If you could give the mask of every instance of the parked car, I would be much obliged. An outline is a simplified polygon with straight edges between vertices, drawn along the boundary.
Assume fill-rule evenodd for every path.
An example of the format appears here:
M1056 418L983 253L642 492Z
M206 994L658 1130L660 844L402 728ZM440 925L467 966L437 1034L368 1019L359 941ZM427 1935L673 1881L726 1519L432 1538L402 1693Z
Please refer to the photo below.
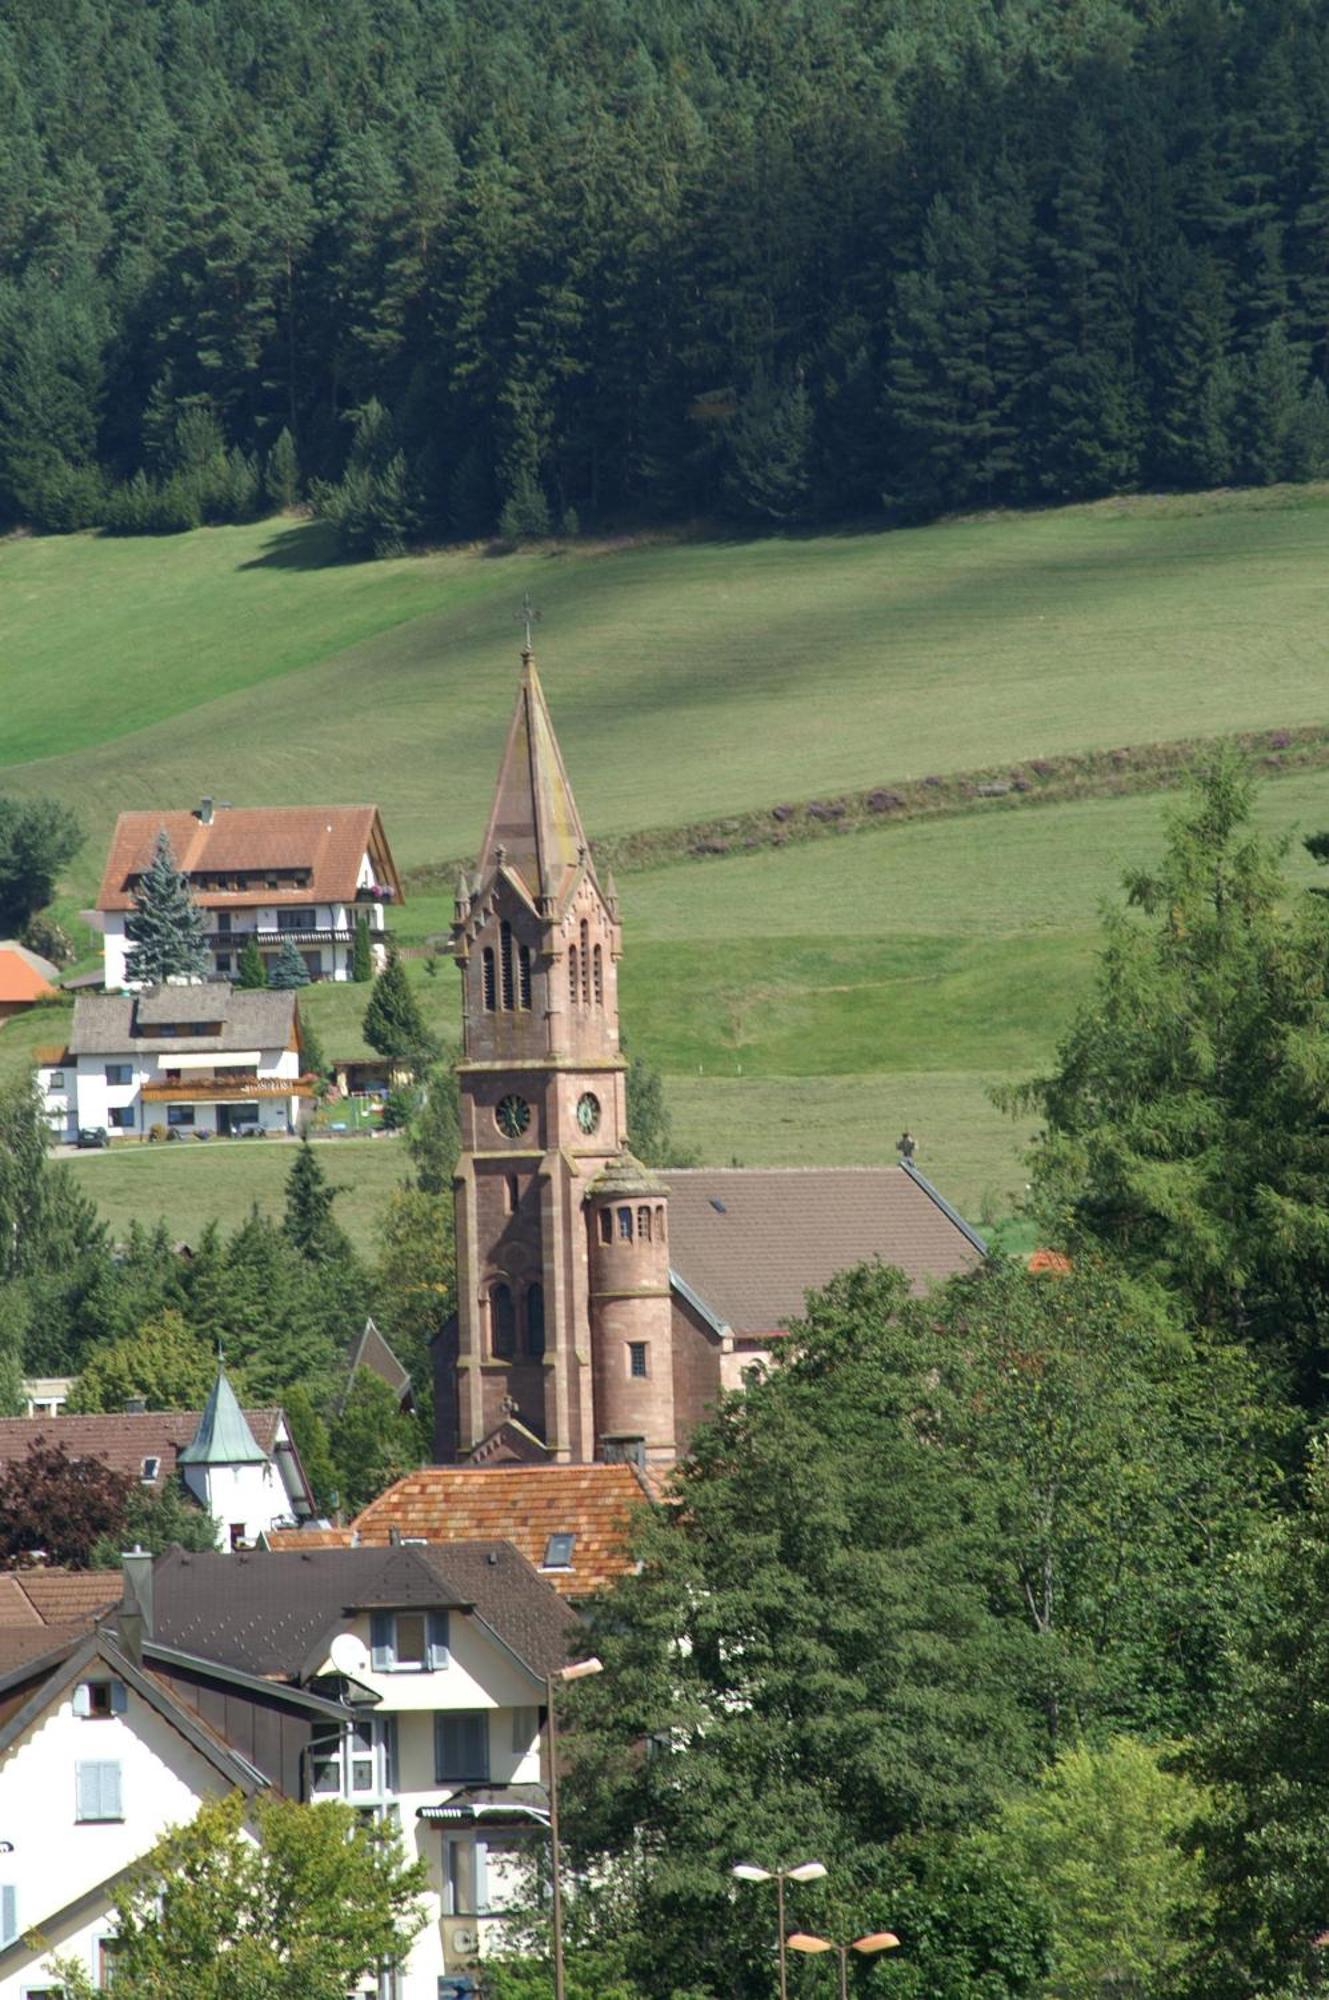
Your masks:
M105 1149L108 1145L108 1134L105 1128L90 1127L78 1129L76 1143L78 1149Z

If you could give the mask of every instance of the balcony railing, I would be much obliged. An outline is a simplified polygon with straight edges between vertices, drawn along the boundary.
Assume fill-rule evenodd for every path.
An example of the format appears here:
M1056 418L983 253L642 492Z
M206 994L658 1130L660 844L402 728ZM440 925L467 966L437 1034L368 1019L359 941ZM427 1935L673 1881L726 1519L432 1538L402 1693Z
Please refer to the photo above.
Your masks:
M256 939L260 949L275 949L288 939L296 945L353 944L356 932L351 926L307 929L234 929L230 931L210 931L205 934L209 949L243 948L250 938ZM384 931L370 930L371 943L386 941L388 933Z
M145 1083L140 1090L143 1101L165 1103L186 1103L223 1101L240 1102L293 1096L307 1098L313 1095L314 1081L312 1077L286 1078L259 1078L234 1076L227 1078L196 1078Z

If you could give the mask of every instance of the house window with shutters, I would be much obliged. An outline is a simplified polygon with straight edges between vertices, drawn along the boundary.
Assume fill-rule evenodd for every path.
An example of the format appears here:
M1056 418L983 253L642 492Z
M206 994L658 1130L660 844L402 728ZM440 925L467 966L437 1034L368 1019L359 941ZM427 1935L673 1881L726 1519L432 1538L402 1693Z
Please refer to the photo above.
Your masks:
M117 1679L83 1681L74 1688L73 1713L81 1719L102 1719L125 1713L127 1704L125 1684Z
M488 1711L439 1711L434 1716L436 1781L440 1784L451 1783L487 1782L490 1776Z
M371 1614L371 1657L374 1671L441 1671L449 1665L449 1621L447 1611L409 1612L378 1611Z
M76 1787L76 1822L82 1823L117 1822L124 1818L120 1761L99 1761L78 1762L75 1767Z
M13 1884L0 1884L0 1949L12 1944L18 1936L17 1905L17 1890Z

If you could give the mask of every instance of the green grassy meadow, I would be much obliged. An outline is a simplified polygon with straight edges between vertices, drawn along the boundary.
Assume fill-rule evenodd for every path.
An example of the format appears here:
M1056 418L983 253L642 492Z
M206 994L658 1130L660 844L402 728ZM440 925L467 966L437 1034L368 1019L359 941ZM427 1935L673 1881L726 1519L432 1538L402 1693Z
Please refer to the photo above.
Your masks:
M328 564L319 526L282 521L145 543L84 537L0 543L0 651L8 675L0 731L0 790L54 791L80 805L92 829L69 898L92 894L113 812L127 805L186 804L205 791L240 802L377 799L402 866L429 864L477 848L516 679L515 604L527 587L541 606L540 662L575 789L592 834L654 826L878 782L1078 749L1324 720L1329 624L1329 487L1098 505L895 532L747 542L629 542L495 556L475 549L347 568ZM1158 850L1167 797L1147 793L903 822L801 845L657 866L623 875L623 1014L631 1039L667 1072L678 1137L708 1160L774 1164L890 1160L902 1125L916 1132L923 1168L968 1212L1005 1213L1022 1184L1023 1132L991 1108L988 1087L1046 1064L1093 967L1099 905ZM78 1162L113 1222L161 1211L187 1237L214 1211L234 1221L252 1197L278 1207L287 1148L197 1148ZM361 1239L399 1164L395 1146L343 1142L346 1222ZM1299 773L1262 786L1261 818L1280 834L1329 826L1329 774ZM320 985L302 1000L330 1053L358 1056L365 989ZM408 962L428 1018L450 1040L457 1034L456 976L445 959L432 978L418 955ZM0 1075L24 1066L32 1042L59 1039L66 1014L46 1010L0 1030ZM413 945L448 927L451 894L412 895L393 925ZM1293 879L1310 880L1313 865L1294 848Z

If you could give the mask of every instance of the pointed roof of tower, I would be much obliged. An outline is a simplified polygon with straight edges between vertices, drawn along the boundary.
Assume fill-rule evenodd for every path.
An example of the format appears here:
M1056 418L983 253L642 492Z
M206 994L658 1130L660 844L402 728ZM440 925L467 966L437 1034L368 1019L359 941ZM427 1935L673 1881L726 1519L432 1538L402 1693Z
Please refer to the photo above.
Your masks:
M244 1414L241 1410L223 1366L219 1366L216 1381L201 1416L195 1437L177 1453L177 1464L230 1465L265 1462L268 1456L258 1444Z
M561 902L590 851L558 745L531 650L524 651L520 687L506 743L480 863L481 878L486 880L501 862L520 877L533 901Z

